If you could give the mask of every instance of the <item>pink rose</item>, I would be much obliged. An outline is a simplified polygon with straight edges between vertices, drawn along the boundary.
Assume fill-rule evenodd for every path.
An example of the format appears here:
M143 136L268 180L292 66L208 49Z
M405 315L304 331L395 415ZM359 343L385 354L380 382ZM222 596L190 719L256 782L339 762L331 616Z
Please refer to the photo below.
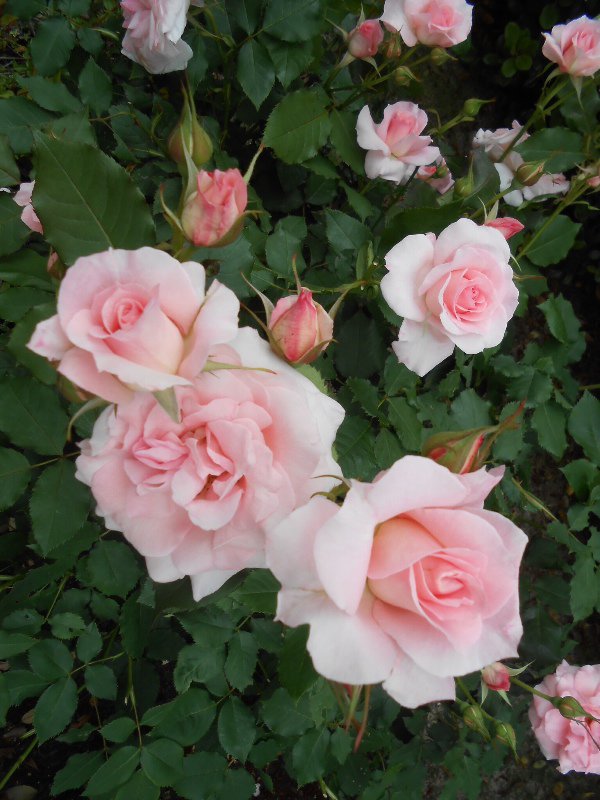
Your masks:
M456 475L427 458L407 455L369 484L353 480L342 507L319 495L268 532L267 564L282 585L278 598L277 619L292 627L309 623L308 649L316 670L330 680L355 685L379 683L399 703L408 707L455 697L454 677L476 670L496 659L514 655L522 632L518 609L518 567L527 540L525 534L500 514L483 510L483 500L500 479L503 470Z
M557 25L553 27L551 33L544 33L545 41L541 51L549 60L558 64L560 71L578 77L593 76L600 68L600 21L583 16L566 24Z
M503 235L506 240L519 233L526 227L517 219L508 217L500 217L493 220L489 220L485 222L485 226L496 229Z
M269 321L270 338L277 352L292 363L308 364L315 360L328 345L333 335L333 320L321 305L313 301L312 294L309 290L302 288L298 294L279 299L272 312Z
M434 165L419 167L416 177L429 185L441 194L445 194L453 186L455 182L448 168L444 158L440 156Z
M546 759L559 759L559 772L566 773L572 771L600 774L600 750L597 743L600 742L600 723L594 720L581 718L578 720L565 718L550 702L534 695L529 711L529 718L541 749ZM574 697L588 714L594 717L600 717L600 664L579 667L571 666L563 660L554 673L545 677L535 689L554 697Z
M232 291L215 281L206 293L204 268L196 262L180 263L162 251L146 247L134 251L112 250L80 258L68 269L59 289L57 315L38 324L28 345L31 350L58 363L58 370L76 385L111 402L122 402L130 396L132 390L160 391L178 385L189 385L202 369L216 345L230 340L236 335L239 302Z
M364 59L372 57L376 54L383 39L383 32L379 20L366 20L352 30L349 35L348 40L348 50L351 55L358 59Z
M127 29L122 43L122 53L135 62L140 64L151 74L160 74L184 69L192 55L192 51L188 44L181 39L185 26L190 0L121 0L121 5L124 15L124 27Z
M359 146L368 151L365 162L365 172L370 179L379 177L401 184L406 183L417 167L430 164L441 157L439 149L431 145L432 139L428 136L419 136L427 124L427 114L412 102L401 101L385 107L382 123L378 124L374 123L368 106L363 107L357 118L357 139Z
M463 0L386 0L381 20L399 31L404 42L411 47L419 43L429 46L447 48L465 41L469 34L472 24L472 7Z
M511 685L509 672L505 665L500 662L495 662L486 666L482 671L482 680L489 689L496 691L509 691Z
M483 148L493 162L499 162L494 165L500 177L500 190L504 191L509 188L515 179L517 171L525 161L520 154L512 150L500 161L505 151L523 127L517 121L513 121L511 129L504 128L493 131L480 129L475 135L473 142L474 148ZM563 174L542 174L538 181L530 186L520 186L504 195L503 200L509 205L516 207L539 196L551 194L563 194L567 192L570 184ZM519 144L530 137L526 132L519 140Z
M186 198L181 219L181 223L186 236L195 246L222 246L230 243L238 237L243 225L243 215L247 205L248 196L246 183L238 169L229 169L225 171L216 170L212 172L201 170L197 175L197 190Z
M91 439L81 444L82 455L77 459L77 477L89 485L109 528L120 531L146 557L151 578L158 581L169 581L190 575L196 600L212 592L241 568L265 566L264 543L265 529L307 501L314 492L328 491L336 480L323 476L338 472L331 451L336 432L344 416L343 407L319 391L309 380L276 357L253 329L243 328L230 346L223 345L217 353L219 361L269 370L234 369L202 374L189 386L175 389L182 421L174 422L149 393L135 394L131 401L105 410L96 423Z
M508 321L513 315L518 303L518 291L513 281L513 271L509 264L510 250L502 234L490 227L480 226L468 219L461 219L446 228L437 238L433 233L410 235L394 246L386 256L387 275L381 280L381 291L388 305L404 319L393 348L400 362L422 376L451 354L455 346L472 355L502 342Z
M22 183L13 198L16 204L23 208L21 219L25 225L30 228L31 231L43 234L43 227L32 205L32 193L35 185L35 181Z

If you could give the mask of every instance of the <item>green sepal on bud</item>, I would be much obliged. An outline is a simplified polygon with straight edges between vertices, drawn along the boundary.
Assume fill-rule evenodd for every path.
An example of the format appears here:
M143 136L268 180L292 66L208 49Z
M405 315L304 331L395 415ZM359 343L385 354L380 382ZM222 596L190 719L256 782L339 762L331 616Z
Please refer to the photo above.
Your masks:
M184 103L179 121L175 128L170 135L168 141L168 151L172 159L182 169L186 169L186 151L195 166L199 168L212 158L213 150L212 141L200 123L197 116L194 101L192 95L184 90Z
M407 66L400 66L394 70L393 75L393 79L396 84L402 86L408 86L412 82L418 82L418 79L412 70Z
M466 100L463 105L463 112L466 116L471 117L476 117L479 112L484 105L490 102L490 101L480 99L476 98L472 98Z
M438 47L431 49L430 55L430 59L432 63L436 66L440 66L444 64L449 60L455 60L448 52L446 49Z
M590 715L581 705L577 699L571 696L567 696L554 698L553 704L558 710L562 716L568 719L573 719L590 717Z
M421 454L445 466L453 472L459 474L466 473L470 471L487 434L495 431L495 426L462 431L442 432L429 437L422 446Z
M516 748L517 742L516 735L513 727L509 723L503 722L497 722L495 728L495 739L510 748L515 757L517 757L517 752Z
M454 188L454 193L457 197L464 198L471 196L474 190L474 181L472 175L468 174L467 176L460 177L455 181Z
M544 173L545 162L525 162L519 166L514 175L521 185L526 186L532 186L537 183Z
M479 734L487 741L491 741L491 736L485 723L483 711L478 705L474 705L464 704L462 712L462 718L465 725Z

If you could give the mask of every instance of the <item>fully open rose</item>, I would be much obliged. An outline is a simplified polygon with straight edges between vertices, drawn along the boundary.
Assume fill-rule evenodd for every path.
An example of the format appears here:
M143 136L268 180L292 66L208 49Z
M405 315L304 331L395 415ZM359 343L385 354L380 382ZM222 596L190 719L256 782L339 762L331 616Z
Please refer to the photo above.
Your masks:
M434 234L418 234L407 236L386 255L387 274L381 281L382 294L390 307L404 318L394 350L400 362L422 376L452 353L455 345L466 353L473 354L500 343L518 302L518 291L513 281L513 271L509 264L510 250L503 235L492 227L478 225L469 219L462 219L447 227L437 238Z
M82 454L77 461L77 477L91 487L99 512L110 528L120 531L146 557L150 574L156 581L169 581L189 574L197 600L215 590L241 568L265 566L264 529L307 501L314 492L328 490L336 479L322 476L340 473L331 453L336 431L344 416L343 407L319 391L309 380L275 356L254 329L241 329L231 347L222 346L218 353L218 361L270 370L234 369L202 374L191 386L176 389L182 422L174 422L150 394L136 394L130 402L105 410L95 425L91 439L81 444Z
M548 701L540 697L534 696L529 712L529 718L541 749L547 759L559 759L559 772L566 773L573 771L600 774L600 723L592 719L569 719L564 717L559 710ZM570 665L564 660L557 668L555 673L547 676L535 688L543 693L556 697L573 697L580 703L585 712L596 718L600 717L600 664L579 667Z
M564 25L555 25L550 32L544 34L545 40L542 50L543 54L551 61L556 63L561 71L576 77L593 76L600 68L600 21L583 16Z
M59 288L57 315L38 324L28 345L31 350L58 363L58 370L81 389L112 402L122 402L130 396L132 390L160 391L178 385L187 385L201 371L215 346L236 336L239 302L232 291L215 281L205 293L205 269L196 262L180 263L164 252L149 247L133 251L111 250L78 259L68 271Z
M310 625L308 648L316 670L330 680L356 685L383 682L384 689L401 704L408 707L455 697L454 677L477 670L498 659L514 656L522 631L518 607L518 568L527 539L524 533L503 516L483 509L483 500L500 479L502 471L457 475L427 458L406 456L370 484L353 481L342 507L323 497L315 497L274 528L268 536L267 563L282 585L278 598L277 617L288 626Z
M450 47L464 41L468 36L471 29L473 8L463 0L386 0L381 20L385 23L398 30L403 40L410 48L419 43L434 47Z

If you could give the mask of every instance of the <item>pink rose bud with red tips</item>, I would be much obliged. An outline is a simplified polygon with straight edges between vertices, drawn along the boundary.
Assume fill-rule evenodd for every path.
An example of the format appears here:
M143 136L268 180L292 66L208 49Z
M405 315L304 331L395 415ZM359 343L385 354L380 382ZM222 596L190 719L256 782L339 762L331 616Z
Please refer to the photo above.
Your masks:
M364 59L372 57L377 53L383 39L383 31L378 20L366 20L353 29L350 33L348 39L348 52L355 58L360 59Z
M436 434L428 438L422 447L422 455L431 459L446 467L455 473L460 474L470 472L474 464L477 454L483 443L486 436L492 429L488 428L482 428L459 432L455 431Z
M517 219L509 217L502 217L492 220L485 221L485 226L498 230L505 238L507 240L520 232L524 229L524 225Z
M298 294L280 299L274 307L269 320L269 338L274 349L288 361L295 364L308 364L315 360L328 345L333 336L333 320L321 305L313 301L311 291L301 288Z
M224 171L216 170L212 173L202 170L197 173L197 191L190 193L186 199L181 216L181 225L185 235L194 245L203 247L224 246L233 242L240 235L243 225L243 217L248 201L247 186L238 168Z
M495 662L485 667L482 671L482 680L489 689L496 691L508 691L510 688L510 674L508 668L500 662Z

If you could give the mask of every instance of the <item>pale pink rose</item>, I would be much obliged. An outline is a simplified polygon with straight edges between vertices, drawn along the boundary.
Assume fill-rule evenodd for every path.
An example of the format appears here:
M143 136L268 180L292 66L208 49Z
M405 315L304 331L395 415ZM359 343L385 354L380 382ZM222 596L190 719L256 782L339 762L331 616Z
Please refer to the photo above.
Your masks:
M482 671L482 680L489 689L496 691L508 691L511 685L509 672L505 665L500 662L495 662L486 666Z
M184 69L192 55L192 49L181 39L186 23L187 12L190 4L189 0L120 0L124 16L124 27L127 29L122 43L122 51L128 58L140 64L151 74L160 74Z
M313 492L328 491L336 481L323 476L340 473L332 455L333 440L344 415L342 407L317 389L309 380L276 356L252 328L242 328L230 346L222 345L216 353L218 361L247 367L201 374L190 386L175 388L182 422L174 422L149 393L137 393L130 402L106 409L96 422L91 440L81 443L82 454L77 461L77 477L90 486L101 514L110 528L120 531L145 558L152 579L165 582L190 575L196 600L214 591L236 572L246 567L265 567L264 539L266 528L309 500Z
M449 226L437 237L433 233L409 235L391 249L386 256L387 275L381 280L381 291L388 305L404 319L393 348L399 361L422 377L453 352L454 345L470 355L501 343L507 324L518 305L518 291L513 281L513 271L509 264L510 250L502 234L490 227L480 226L468 219L461 219Z
M445 194L453 186L455 182L448 168L444 158L440 156L434 165L420 167L417 173L416 177L429 185L441 194Z
M302 288L299 294L286 297L279 300L272 311L269 322L270 337L275 348L282 356L292 363L307 364L315 360L328 345L333 335L333 320L321 305L313 301L312 294L309 290Z
M189 385L202 369L216 346L236 337L239 302L232 291L215 281L205 292L205 273L202 265L192 262L182 264L163 251L146 247L134 251L112 250L80 258L68 269L59 289L57 315L38 324L28 345L31 350L58 363L57 369L76 385L111 402L122 402L135 390L159 391L178 385Z
M567 773L571 771L600 774L600 723L594 720L581 718L577 720L565 718L550 702L534 695L529 711L529 718L543 754L548 759L558 759L560 773ZM579 667L571 666L564 659L554 673L545 677L535 688L543 693L556 697L574 697L588 714L594 717L600 717L600 664Z
M186 237L197 246L222 246L235 240L241 231L243 224L243 215L248 201L247 186L238 168L224 171L217 170L213 172L199 171L197 177L197 190L187 197L182 213L181 221Z
M355 685L379 683L400 704L411 707L455 697L454 677L477 670L496 659L514 656L522 631L518 606L518 567L527 540L525 534L500 514L483 510L483 501L502 476L502 470L457 475L427 458L407 455L369 484L353 480L342 507L319 495L268 532L267 564L282 585L278 596L277 619L292 627L309 623L308 649L316 670L330 680Z
M551 33L544 33L545 40L542 51L549 60L558 64L560 71L576 77L593 76L600 68L600 21L583 16L566 24L557 25L553 27Z
M399 32L405 43L411 47L419 43L429 46L447 48L465 41L469 34L472 24L472 7L463 0L386 0L381 20Z
M509 217L499 217L493 220L489 220L484 223L487 227L493 228L499 231L503 235L506 240L519 233L526 227L517 219Z
M517 121L513 121L511 129L504 128L493 131L480 129L475 135L473 142L474 148L483 148L493 162L498 162L495 166L500 178L500 190L504 191L510 187L514 180L517 171L524 161L521 155L512 149L503 160L499 161L507 148L523 127ZM532 200L538 197L551 194L563 194L568 191L570 183L561 172L556 174L543 174L537 182L531 186L518 186L503 196L503 200L509 205L516 207L520 206L523 202ZM529 138L529 134L525 133L519 140L519 144Z
M26 226L32 231L43 234L43 227L32 205L32 193L35 186L35 181L29 182L22 183L13 198L16 204L23 208L21 219Z
M365 172L370 179L380 177L401 184L406 183L417 167L431 164L441 157L439 149L431 145L432 137L420 135L427 124L427 114L413 102L401 101L385 107L382 122L376 125L367 106L363 107L358 116L357 123L357 140L360 147L368 151L365 161Z
M348 50L351 55L358 59L364 59L372 57L376 54L383 39L383 31L378 20L366 20L351 31L348 40Z

